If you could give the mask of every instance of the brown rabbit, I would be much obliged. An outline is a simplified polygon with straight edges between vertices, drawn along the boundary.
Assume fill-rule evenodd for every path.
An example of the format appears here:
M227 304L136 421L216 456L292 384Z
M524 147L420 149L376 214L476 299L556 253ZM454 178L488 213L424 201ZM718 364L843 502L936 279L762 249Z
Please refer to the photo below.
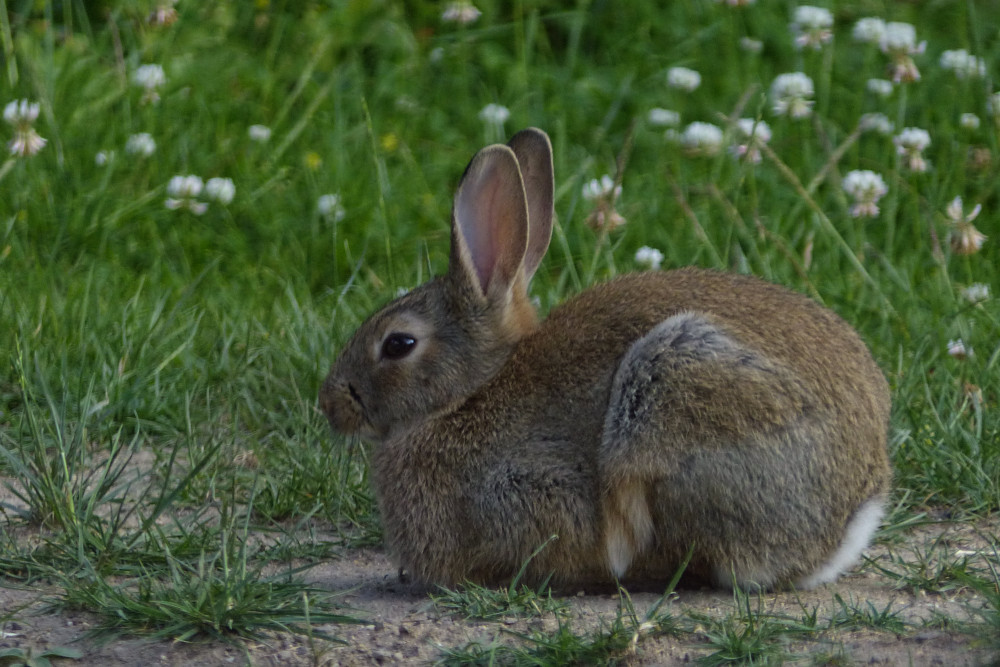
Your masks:
M528 577L574 583L670 577L693 545L689 572L724 586L812 586L832 580L857 559L879 524L890 479L886 445L890 400L885 379L857 334L834 313L795 293L754 278L692 268L627 275L592 288L556 308L540 323L526 289L548 246L554 212L551 143L542 131L528 128L507 144L486 147L471 160L455 196L449 272L403 295L369 318L345 347L321 389L321 407L336 430L373 440L372 474L388 547L400 566L424 582L507 581L549 536L559 536L529 562Z

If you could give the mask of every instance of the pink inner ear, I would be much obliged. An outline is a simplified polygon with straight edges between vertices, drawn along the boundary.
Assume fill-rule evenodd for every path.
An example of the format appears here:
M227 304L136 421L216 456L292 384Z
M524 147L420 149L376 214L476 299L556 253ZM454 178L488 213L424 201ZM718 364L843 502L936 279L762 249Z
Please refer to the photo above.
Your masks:
M474 197L463 206L459 220L482 291L486 292L495 267L501 246L498 226L495 221L497 215L495 207L501 205L499 199L500 179L490 178L490 173L484 173L476 185Z
M481 290L485 294L490 286L490 282L499 268L499 278L511 280L521 257L505 256L512 254L516 241L508 236L519 230L511 230L512 220L517 215L509 209L520 203L515 195L521 190L520 183L511 183L511 176L495 163L486 162L477 173L470 174L456 203L455 214L459 230L467 248Z

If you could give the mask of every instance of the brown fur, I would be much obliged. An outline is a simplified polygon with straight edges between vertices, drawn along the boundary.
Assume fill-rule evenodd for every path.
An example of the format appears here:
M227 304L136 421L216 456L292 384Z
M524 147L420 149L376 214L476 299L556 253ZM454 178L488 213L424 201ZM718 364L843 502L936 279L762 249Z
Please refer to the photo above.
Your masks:
M510 579L539 545L558 535L529 565L529 577L540 578L551 572L562 582L609 581L615 561L609 541L621 544L627 577L668 578L693 543L692 572L724 583L729 570L740 584L783 585L819 569L843 540L847 524L863 504L886 493L890 476L885 444L889 406L886 381L856 333L837 316L804 297L754 278L696 269L628 275L590 289L558 307L539 325L524 290L546 247L551 227L551 154L543 132L528 129L507 146L484 149L471 163L456 197L450 272L398 299L364 323L342 352L323 387L320 404L335 428L373 439L372 473L388 547L401 566L422 580L450 585L468 579L491 582ZM414 353L399 361L381 358L381 340L397 331L420 334Z

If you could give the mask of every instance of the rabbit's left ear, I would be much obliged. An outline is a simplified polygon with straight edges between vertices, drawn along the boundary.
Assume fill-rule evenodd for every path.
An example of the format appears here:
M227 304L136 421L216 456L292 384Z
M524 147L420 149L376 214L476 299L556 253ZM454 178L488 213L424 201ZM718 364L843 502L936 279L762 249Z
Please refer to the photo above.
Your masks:
M504 145L493 145L480 150L471 161L462 179L455 197L452 219L452 238L449 274L462 285L471 286L476 293L487 300L499 303L509 302L511 289L517 282L520 290L524 290L527 282L518 280L528 242L528 208L519 162L512 149Z
M523 266L525 282L530 281L547 250L551 238L554 209L554 173L551 143L546 133L536 128L528 128L515 134L507 144L515 154L521 171L528 208L528 240Z

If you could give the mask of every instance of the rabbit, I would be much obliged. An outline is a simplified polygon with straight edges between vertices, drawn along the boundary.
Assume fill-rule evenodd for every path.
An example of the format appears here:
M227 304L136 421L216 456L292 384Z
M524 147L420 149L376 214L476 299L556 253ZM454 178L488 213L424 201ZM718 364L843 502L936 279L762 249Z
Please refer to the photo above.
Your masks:
M402 571L428 584L501 583L518 576L567 586L669 579L689 555L688 576L722 587L809 588L834 580L857 560L881 523L891 477L886 444L890 403L887 381L857 333L837 315L804 296L753 277L697 268L627 274L587 289L539 318L526 290L550 243L554 211L553 161L549 137L531 127L516 134L507 145L486 146L472 158L454 198L448 271L384 306L363 323L342 350L320 390L320 406L334 430L372 441L371 474L388 550Z

